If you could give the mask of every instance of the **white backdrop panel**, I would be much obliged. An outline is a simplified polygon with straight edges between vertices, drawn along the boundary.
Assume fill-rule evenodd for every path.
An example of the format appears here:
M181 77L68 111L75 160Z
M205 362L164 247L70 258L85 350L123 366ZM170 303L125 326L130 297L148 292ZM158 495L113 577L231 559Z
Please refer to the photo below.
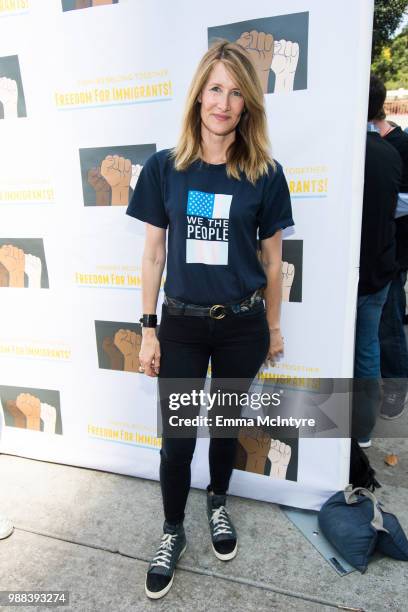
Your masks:
M156 410L155 381L144 379L120 350L117 333L122 329L133 338L141 334L137 323L141 310L140 266L144 225L125 216L125 205L115 205L114 189L91 178L107 155L117 153L142 166L149 145L155 151L175 145L187 89L213 28L233 40L246 30L261 29L301 46L293 86L284 91L272 91L276 66L272 62L265 99L273 154L283 165L293 198L295 229L285 231L288 262L296 251L295 283L282 307L282 326L287 350L272 373L288 376L352 377L355 304L357 288L365 130L373 0L323 2L316 0L283 1L209 0L201 4L198 19L196 3L185 0L121 0L114 4L75 10L75 0L27 0L23 14L3 15L0 24L0 118L0 168L0 249L11 244L25 266L24 277L13 272L6 258L0 272L2 315L0 322L0 396L5 427L1 447L3 452L157 479L160 441L155 437ZM318 508L325 499L348 482L349 441L300 439L293 448L293 466L283 481L256 472L236 468L231 485L231 493L307 508ZM193 463L193 486L205 487L208 479L207 440L200 439ZM12 119L5 105L1 77L14 80L18 86L17 119ZM57 417L55 433L48 433L44 405L54 401ZM21 392L31 395L33 416L28 416L21 404ZM28 265L42 265L42 277L37 276ZM308 13L308 19L296 17L298 13ZM131 199L132 182L125 195Z

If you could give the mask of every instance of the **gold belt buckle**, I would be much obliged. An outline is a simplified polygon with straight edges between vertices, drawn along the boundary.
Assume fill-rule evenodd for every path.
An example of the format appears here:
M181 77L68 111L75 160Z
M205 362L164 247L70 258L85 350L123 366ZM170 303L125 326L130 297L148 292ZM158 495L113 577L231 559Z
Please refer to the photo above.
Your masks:
M214 319L222 319L226 316L225 312L222 312L218 314L216 314L216 309L224 309L224 306L222 305L217 304L212 306L209 311L209 316Z

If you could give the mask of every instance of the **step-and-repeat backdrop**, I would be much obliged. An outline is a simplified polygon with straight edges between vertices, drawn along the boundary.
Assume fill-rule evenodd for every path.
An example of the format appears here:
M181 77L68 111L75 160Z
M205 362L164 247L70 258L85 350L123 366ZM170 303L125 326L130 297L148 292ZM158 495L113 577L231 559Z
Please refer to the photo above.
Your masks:
M358 268L364 150L373 0L323 2L319 0L206 1L199 3L181 0L0 0L0 388L2 430L2 452L154 479L158 477L160 439L156 434L156 381L138 373L141 330L138 321L141 311L141 260L144 226L124 214L145 161L156 150L173 146L177 140L186 91L199 60L213 39L222 38L243 43L254 61L264 89L273 154L283 164L292 197L296 227L284 232L282 325L286 352L275 368L261 372L260 379L284 376L302 387L310 377L352 377L354 321ZM325 499L348 482L349 440L293 438L285 440L257 428L241 432L231 493L308 508L318 508ZM193 464L193 486L204 487L208 482L207 439L200 439Z

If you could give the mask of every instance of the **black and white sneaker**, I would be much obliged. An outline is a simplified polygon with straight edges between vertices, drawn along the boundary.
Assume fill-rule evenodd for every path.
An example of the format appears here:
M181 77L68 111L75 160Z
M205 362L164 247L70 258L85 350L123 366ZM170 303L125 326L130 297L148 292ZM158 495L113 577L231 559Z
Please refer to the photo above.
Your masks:
M237 536L236 531L225 507L226 499L226 495L218 495L207 493L207 513L212 541L213 550L217 558L221 560L226 561L233 559L237 553Z
M384 419L391 420L399 418L404 412L406 408L408 401L408 395L405 391L385 392L384 394L380 411L380 416Z
M146 578L145 587L145 591L147 596L152 599L158 599L164 596L170 589L173 583L175 568L178 561L186 549L186 539L183 524L171 525L165 521L161 541L156 553L149 565Z

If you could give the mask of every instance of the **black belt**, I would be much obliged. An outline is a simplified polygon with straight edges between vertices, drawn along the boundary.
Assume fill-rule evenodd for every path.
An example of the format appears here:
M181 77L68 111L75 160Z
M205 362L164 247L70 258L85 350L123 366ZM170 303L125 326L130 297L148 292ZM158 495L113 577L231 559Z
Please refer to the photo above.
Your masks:
M168 313L172 315L177 315L207 317L215 319L223 319L226 315L237 314L243 312L247 312L262 302L263 298L260 290L256 290L251 296L236 304L226 304L228 305L217 304L207 307L199 305L185 303L176 299L165 296L164 301Z

